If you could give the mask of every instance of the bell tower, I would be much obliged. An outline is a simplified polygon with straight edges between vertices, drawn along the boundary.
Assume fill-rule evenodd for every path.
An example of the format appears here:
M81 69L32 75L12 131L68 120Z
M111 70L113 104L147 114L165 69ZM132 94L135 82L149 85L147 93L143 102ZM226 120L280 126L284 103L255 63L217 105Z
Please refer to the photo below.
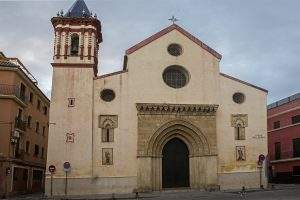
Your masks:
M85 3L84 0L76 0L69 10L64 15L63 11L58 12L56 17L54 17L51 19L54 29L55 36L54 39L54 54L52 66L55 67L80 67L93 68L95 76L97 75L98 53L99 43L102 43L101 22L97 19L97 15L90 12Z
M50 111L48 144L47 167L54 165L57 169L53 178L57 185L56 194L64 194L64 182L62 177L67 176L63 166L66 162L70 163L71 171L67 172L69 177L68 181L70 185L75 184L85 184L93 175L92 162L93 156L93 105L94 89L93 91L94 78L97 74L98 54L99 45L102 41L101 24L96 15L91 13L83 0L76 0L69 10L65 13L61 12L57 13L57 16L52 18L51 21L54 28L54 43L53 68L52 87ZM50 193L50 179L46 177L46 193Z

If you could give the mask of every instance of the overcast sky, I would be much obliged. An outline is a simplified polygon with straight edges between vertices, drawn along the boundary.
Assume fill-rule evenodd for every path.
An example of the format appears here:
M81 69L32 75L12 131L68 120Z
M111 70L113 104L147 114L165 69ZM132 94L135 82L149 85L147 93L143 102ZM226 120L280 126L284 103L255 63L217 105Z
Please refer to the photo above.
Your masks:
M300 54L300 0L253 0L249 1L231 0L148 0L86 0L86 4L92 12L96 12L102 23L103 42L100 46L99 65L99 73L104 74L122 69L123 57L126 49L169 25L168 18L174 15L180 20L178 24L224 56L220 63L220 71L269 90L268 101L270 103L281 98L300 92L300 62L299 58ZM51 64L53 51L53 30L50 20L61 8L66 12L75 0L57 1L0 1L0 49L9 57L17 57L21 60L37 79L42 90L50 97L52 69Z

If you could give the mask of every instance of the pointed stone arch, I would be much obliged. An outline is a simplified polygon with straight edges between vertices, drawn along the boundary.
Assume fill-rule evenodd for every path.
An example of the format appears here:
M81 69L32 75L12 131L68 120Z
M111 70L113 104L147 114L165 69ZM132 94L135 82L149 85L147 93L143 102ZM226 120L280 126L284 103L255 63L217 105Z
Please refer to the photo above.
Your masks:
M177 138L183 141L187 146L189 154L189 184L191 188L205 188L211 186L216 186L218 182L217 177L217 155L216 114L218 105L212 104L169 104L137 103L138 127L138 132L137 151L138 165L137 184L140 191L162 190L162 152L165 144L173 138Z
M202 156L210 154L210 149L209 144L206 138L200 129L195 126L191 123L185 120L173 120L166 123L162 126L158 128L148 141L147 146L147 150L146 154L150 156L156 157L162 155L162 149L166 143L170 140L175 137L179 138L185 142L189 150L191 156Z

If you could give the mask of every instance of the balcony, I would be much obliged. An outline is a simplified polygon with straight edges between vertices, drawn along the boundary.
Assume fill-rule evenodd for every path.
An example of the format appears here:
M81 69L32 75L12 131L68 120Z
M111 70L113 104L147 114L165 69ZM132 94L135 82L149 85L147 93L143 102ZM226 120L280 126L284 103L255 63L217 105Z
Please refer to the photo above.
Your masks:
M284 151L280 152L280 155L270 155L270 162L273 163L285 162L294 161L300 160L300 154L299 152L289 151Z
M23 150L16 150L15 153L15 158L20 159L24 159L25 157L25 151Z
M25 94L25 91L20 89L20 87L16 85L14 85L0 84L0 97L11 97L9 96L15 97L23 103L26 104L28 103L28 98Z
M15 120L15 129L18 129L22 131L26 131L27 123L26 121L21 119L20 117L16 117Z

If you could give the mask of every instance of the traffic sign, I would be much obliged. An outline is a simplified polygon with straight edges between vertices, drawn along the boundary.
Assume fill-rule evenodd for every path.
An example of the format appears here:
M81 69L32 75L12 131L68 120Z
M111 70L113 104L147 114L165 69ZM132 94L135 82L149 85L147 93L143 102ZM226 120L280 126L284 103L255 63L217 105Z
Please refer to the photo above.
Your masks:
M263 162L265 159L265 155L261 154L259 156L259 161Z
M64 162L63 167L65 172L69 172L71 170L71 166L69 162Z
M54 165L50 165L49 168L48 168L50 173L54 173L56 171L56 167Z

